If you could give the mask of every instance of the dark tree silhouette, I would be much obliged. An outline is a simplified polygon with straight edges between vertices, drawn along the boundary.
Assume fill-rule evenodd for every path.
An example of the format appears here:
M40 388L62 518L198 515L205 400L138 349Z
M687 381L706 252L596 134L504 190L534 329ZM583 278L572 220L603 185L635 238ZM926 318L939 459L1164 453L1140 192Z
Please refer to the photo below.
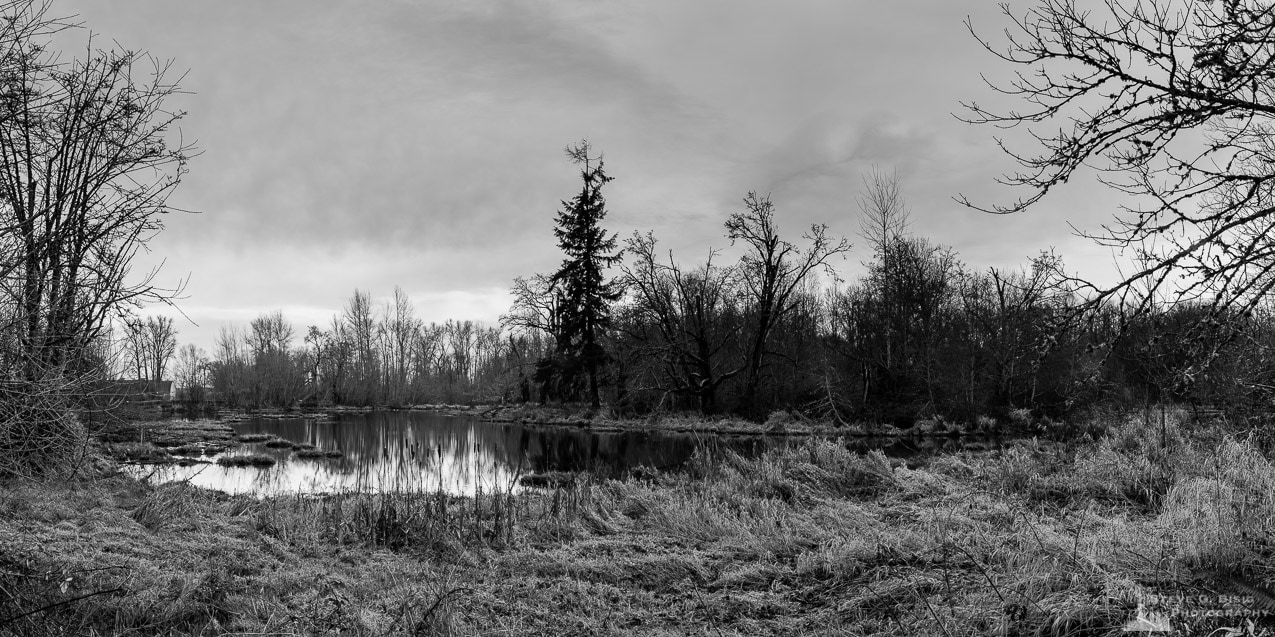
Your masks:
M655 361L659 367L658 386L664 391L694 396L703 415L717 411L720 386L745 370L746 365L732 355L742 327L736 302L737 276L734 268L713 265L715 252L711 250L704 264L688 271L674 261L671 252L666 263L657 255L655 235L635 233L626 243L633 262L624 268L626 287L630 292L636 337L643 345L636 351Z
M756 418L756 396L772 333L780 322L797 308L798 292L819 269L833 275L829 260L850 250L851 245L844 239L835 240L827 235L827 225L814 224L804 236L809 245L804 249L780 238L774 215L774 208L769 198L750 192L744 201L747 209L730 215L725 223L728 238L733 242L743 242L746 251L738 268L749 306L749 343L746 350L745 411Z
M603 331L611 324L611 305L620 297L621 291L616 282L607 280L604 271L620 260L615 234L608 235L599 225L606 213L605 202L600 189L612 179L605 174L601 156L591 156L591 147L586 139L566 149L567 156L581 168L582 190L572 201L562 201L563 208L557 213L555 234L565 257L561 267L550 278L553 289L560 292L557 310L559 331L554 373L568 381L582 371L587 376L589 401L594 410L600 406L598 371L606 362L606 353L600 341Z

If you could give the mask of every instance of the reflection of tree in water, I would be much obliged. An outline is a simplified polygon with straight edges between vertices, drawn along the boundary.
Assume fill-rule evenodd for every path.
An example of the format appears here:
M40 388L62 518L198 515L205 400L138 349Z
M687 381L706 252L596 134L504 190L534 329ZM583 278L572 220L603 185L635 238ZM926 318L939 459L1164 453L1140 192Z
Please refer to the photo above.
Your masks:
M523 447L526 451L530 467L535 472L588 470L613 475L620 474L638 466L670 469L679 467L689 460L698 448L705 445L730 449L746 456L754 456L776 445L785 444L783 439L768 438L753 436L716 436L709 438L684 434L664 434L641 432L612 432L598 433L569 428L538 428L525 430Z
M460 493L507 488L519 475L532 472L598 470L617 474L638 465L667 468L679 465L691 456L698 442L691 436L651 435L643 432L597 433L567 427L526 427L521 425L483 422L470 418L446 417L426 412L381 412L344 416L334 421L280 420L247 421L235 426L242 433L266 433L294 442L311 444L321 449L342 451L342 459L300 459L253 444L242 452L268 452L281 461L267 476L255 477L254 490L269 492L300 489L307 490L438 490Z
M645 433L592 433L580 430L563 428L538 428L524 430L524 448L531 470L536 472L596 470L618 472L639 465L672 466L689 457L690 449L681 450L675 441L654 441Z
M472 493L479 490L508 489L523 462L518 443L519 428L462 418L450 418L427 413L379 412L343 417L336 421L279 420L246 422L237 427L241 433L267 433L295 442L312 444L321 449L342 451L341 459L290 459L278 473L293 473L299 469L315 475L312 484L328 486L324 490L393 490L432 491L440 489L453 493Z
M217 470L224 484L203 485L238 492L276 493L355 490L443 491L459 494L509 489L520 475L536 472L592 470L615 476L641 464L663 469L679 467L703 444L729 448L746 456L755 456L775 446L801 443L801 439L717 436L699 437L690 435L637 432L598 433L571 427L542 427L482 422L472 418L447 417L427 412L380 412L343 416L335 421L275 420L246 421L235 426L240 433L265 433L345 454L339 459L298 459L286 451L250 444L235 453L267 453L280 461L274 469ZM857 439L847 444L856 451L883 449L887 455L899 457L925 456L968 444L968 440L885 440Z

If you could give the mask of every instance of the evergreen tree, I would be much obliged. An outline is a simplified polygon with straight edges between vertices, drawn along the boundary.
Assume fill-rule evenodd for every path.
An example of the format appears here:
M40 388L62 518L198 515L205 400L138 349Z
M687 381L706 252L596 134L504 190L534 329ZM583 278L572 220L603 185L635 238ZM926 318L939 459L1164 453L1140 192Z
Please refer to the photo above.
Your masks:
M558 375L558 387L575 386L582 371L587 377L589 398L592 409L600 406L598 372L606 363L606 353L599 338L611 322L611 305L620 297L621 289L617 282L605 280L604 271L620 260L615 234L608 235L599 225L606 212L601 188L612 179L605 174L601 157L591 157L589 141L583 140L578 144L567 148L566 153L574 163L581 166L582 190L572 201L562 201L563 207L557 214L555 234L565 257L561 267L551 278L551 284L560 301L558 308L560 315L556 354L552 367L542 373Z

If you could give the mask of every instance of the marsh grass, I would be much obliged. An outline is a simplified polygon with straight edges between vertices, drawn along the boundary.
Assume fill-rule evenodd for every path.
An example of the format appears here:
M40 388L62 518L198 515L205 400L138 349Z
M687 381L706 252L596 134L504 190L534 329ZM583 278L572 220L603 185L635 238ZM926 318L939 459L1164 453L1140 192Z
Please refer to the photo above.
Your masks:
M222 456L217 459L217 464L228 467L244 467L267 468L276 464L277 460L273 457L261 454L246 454L248 455L226 456Z
M1198 432L1182 414L1170 412L1106 423L1099 439L1071 446L1026 440L998 452L943 455L918 470L900 466L879 454L855 454L837 442L812 439L750 459L722 448L705 448L681 471L636 470L610 480L586 473L534 489L480 489L471 497L415 492L405 483L378 492L257 498L212 493L182 484L149 487L122 479L61 486L22 485L0 491L0 619L34 613L0 626L13 634L419 634L1034 635L1057 637L1115 634L1136 614L1131 591L1150 586L1221 589L1237 577L1260 583L1270 561L1275 469L1248 435ZM1222 624L1182 625L1183 630L1206 632Z
M156 531L171 523L184 517L188 512L194 488L186 481L178 481L161 485L150 491L130 513L130 517L150 531Z
M455 555L462 546L500 548L513 544L515 514L514 495L507 493L478 493L473 497L452 496L442 492L424 493L386 491L377 493L354 492L316 496L303 495L275 497L264 501L256 511L256 529L262 533L286 542L316 545L359 546Z
M172 455L168 450L149 443L131 442L123 442L119 443L109 443L105 445L105 452L119 461L145 464L160 464L174 462Z

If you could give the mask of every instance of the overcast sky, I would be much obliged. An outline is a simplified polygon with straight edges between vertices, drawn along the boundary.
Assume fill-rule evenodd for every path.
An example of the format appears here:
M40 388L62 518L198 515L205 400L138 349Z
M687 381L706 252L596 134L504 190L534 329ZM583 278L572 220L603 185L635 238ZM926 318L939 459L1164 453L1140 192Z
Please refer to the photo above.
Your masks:
M607 227L623 236L649 230L688 263L726 244L721 224L750 190L771 194L782 232L795 240L811 222L825 223L857 245L840 269L852 277L870 256L858 236L857 192L871 167L898 173L913 213L913 232L954 248L972 268L1019 266L1041 250L1055 246L1071 268L1096 276L1112 267L1112 256L1069 234L1068 221L1091 228L1110 214L1110 201L1091 183L1068 187L1026 216L995 217L961 208L951 200L958 192L988 203L1009 199L993 180L1009 166L986 128L959 123L960 101L994 102L979 76L1005 71L965 30L965 18L990 35L1005 25L992 3L943 0L695 0L484 2L290 0L196 2L55 0L56 13L77 15L92 31L185 68L182 133L203 151L170 204L200 213L170 215L150 258L167 260L162 280L190 276L181 308L198 326L181 321L179 340L210 348L218 327L279 308L298 328L327 323L357 287L383 300L401 285L425 320L476 319L494 323L508 305L507 290L514 276L553 271L560 262L552 232L554 211L577 190L578 173L563 155L563 147L585 137L604 154L609 174Z

